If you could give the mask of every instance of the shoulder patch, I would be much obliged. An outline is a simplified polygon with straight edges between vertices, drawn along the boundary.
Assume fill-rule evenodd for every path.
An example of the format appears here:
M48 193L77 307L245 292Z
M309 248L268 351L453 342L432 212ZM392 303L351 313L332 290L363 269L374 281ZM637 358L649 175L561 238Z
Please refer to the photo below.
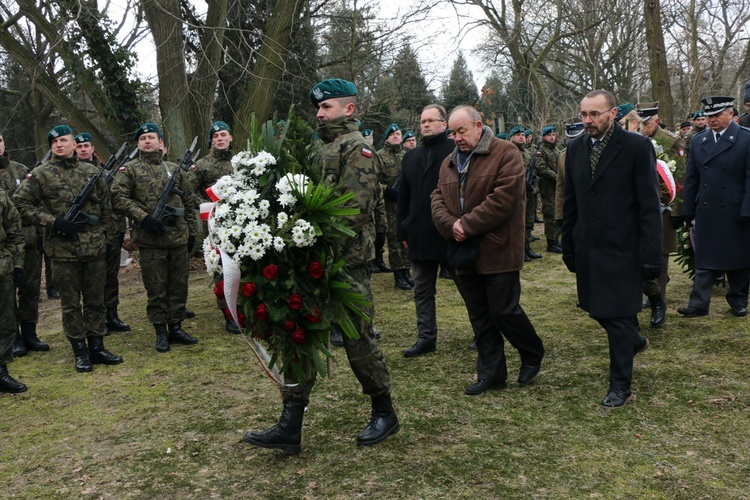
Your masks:
M541 151L537 151L536 154L537 157L541 157L543 155Z
M32 178L32 173L30 172L26 175L26 179L28 179Z
M366 157L370 158L373 154L371 150L368 149L363 147L361 150L361 154Z
M118 171L120 171L121 172L126 170L126 168L123 164L123 166L119 167Z
M682 157L685 155L685 152L683 148L679 148L678 154L681 158Z
M195 164L191 164L188 169L188 170L192 171L196 170L196 166Z

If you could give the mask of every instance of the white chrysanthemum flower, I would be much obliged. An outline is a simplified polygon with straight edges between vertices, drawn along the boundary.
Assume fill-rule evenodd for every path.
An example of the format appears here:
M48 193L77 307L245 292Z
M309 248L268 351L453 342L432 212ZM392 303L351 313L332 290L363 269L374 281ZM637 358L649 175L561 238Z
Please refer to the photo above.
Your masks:
M246 212L247 218L254 221L257 220L260 215L260 213L257 207L252 206L252 207L247 208Z
M259 177L265 173L267 169L264 165L256 163L253 168L252 167L251 173L257 177Z
M228 216L230 212L231 208L228 204L221 203L220 202L216 208L215 207L214 215L215 219L222 219Z
M289 218L288 214L284 212L279 212L277 215L277 224L280 228L281 227L288 222Z
M274 238L273 239L273 244L274 248L277 252L281 252L285 247L285 243L282 237L276 237Z
M234 186L234 180L232 176L227 175L222 177L218 179L214 185L212 186L212 190L219 199L223 199L227 196Z
M250 248L249 255L250 258L256 261L260 259L264 256L266 251L264 247L256 245Z
M275 157L269 153L265 151L261 151L253 160L255 163L265 165L274 165L277 163Z
M293 205L296 200L294 196L295 195L293 195L289 193L284 193L280 195L279 196L277 200L280 205L284 207L290 206Z
M242 234L242 230L239 226L235 225L230 228L229 229L229 233L232 237L239 238L240 238Z

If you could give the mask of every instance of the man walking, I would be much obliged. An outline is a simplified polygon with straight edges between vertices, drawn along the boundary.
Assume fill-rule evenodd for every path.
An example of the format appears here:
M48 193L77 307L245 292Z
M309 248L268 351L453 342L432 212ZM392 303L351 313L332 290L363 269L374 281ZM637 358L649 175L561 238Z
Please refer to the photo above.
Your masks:
M637 315L642 306L643 281L657 278L662 268L661 248L662 244L661 214L655 164L655 151L649 140L640 135L624 131L615 121L617 112L615 97L604 89L587 93L581 103L581 116L586 134L574 139L567 148L565 167L565 188L562 239L563 259L569 270L576 273L579 305L607 331L610 354L610 377L608 393L600 404L605 407L621 407L631 398L632 371L634 355L645 350L650 342L639 334Z

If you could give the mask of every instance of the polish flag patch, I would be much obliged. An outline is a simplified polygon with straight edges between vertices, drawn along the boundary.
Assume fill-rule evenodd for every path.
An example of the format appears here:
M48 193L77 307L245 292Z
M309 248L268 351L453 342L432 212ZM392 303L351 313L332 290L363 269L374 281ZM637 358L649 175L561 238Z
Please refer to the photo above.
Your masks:
M363 156L368 157L368 158L372 157L372 151L366 148L362 148L361 152Z
M122 166L117 170L121 172L126 170L126 167L124 166Z
M26 179L28 179L32 178L32 173L30 172L26 175Z

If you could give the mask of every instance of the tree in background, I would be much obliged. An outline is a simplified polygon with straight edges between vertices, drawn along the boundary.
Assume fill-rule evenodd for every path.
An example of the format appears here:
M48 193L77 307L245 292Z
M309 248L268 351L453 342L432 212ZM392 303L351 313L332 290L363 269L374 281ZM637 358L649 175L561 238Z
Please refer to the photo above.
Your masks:
M466 104L474 106L479 102L479 94L472 74L468 67L466 60L460 51L451 70L448 80L442 90L442 97L445 108L449 113L456 105Z

